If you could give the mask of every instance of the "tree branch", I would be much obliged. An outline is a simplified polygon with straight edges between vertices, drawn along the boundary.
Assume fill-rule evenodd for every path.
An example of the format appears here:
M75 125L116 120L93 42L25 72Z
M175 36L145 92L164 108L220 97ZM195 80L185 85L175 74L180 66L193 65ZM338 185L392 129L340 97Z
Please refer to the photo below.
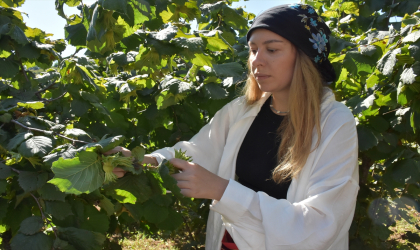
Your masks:
M391 17L392 12L392 8L391 8L387 18L388 19L387 24L388 26L390 23L390 21L389 21ZM393 0L392 3L391 7L393 5L394 5L395 0Z
M25 70L21 59L19 59L20 65L21 66L21 70L27 82L30 82L28 78L27 74Z
M87 144L90 142L87 142L70 138L58 133L44 130L28 127L15 120L11 119L13 120L10 121L24 128L29 130L34 131L40 132L45 134L50 135L52 134L71 141L74 143L77 142Z
M37 198L30 192L29 194L33 197L38 205L39 209L41 213L42 219L46 221L48 225L52 228L56 238L58 238L57 234L57 230L56 227L52 226L52 225L49 219L45 216L43 212L42 207L39 202L38 198Z
M67 94L67 91L63 93L63 94L56 98L43 100L43 102L47 103L52 102L59 99L63 97Z
M44 88L36 92L35 94L39 94L49 89L58 82L55 81L54 82L50 84Z
M20 174L21 171L14 168L10 167L11 170L19 174Z

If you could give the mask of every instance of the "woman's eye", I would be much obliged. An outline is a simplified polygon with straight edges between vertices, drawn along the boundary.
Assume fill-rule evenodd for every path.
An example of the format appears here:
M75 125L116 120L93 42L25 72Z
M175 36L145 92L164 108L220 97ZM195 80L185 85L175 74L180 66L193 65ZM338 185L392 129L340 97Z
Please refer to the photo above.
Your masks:
M272 53L278 50L274 49L267 49L268 51Z
M254 49L250 49L250 51L252 54L256 54L257 52L258 51Z

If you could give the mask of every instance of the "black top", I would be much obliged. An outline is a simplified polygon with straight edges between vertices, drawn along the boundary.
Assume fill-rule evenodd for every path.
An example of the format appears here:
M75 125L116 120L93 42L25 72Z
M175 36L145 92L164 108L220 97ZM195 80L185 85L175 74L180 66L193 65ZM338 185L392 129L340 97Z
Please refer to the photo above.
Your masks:
M290 180L277 184L271 179L272 175L272 170L278 165L277 154L281 139L278 135L277 130L281 123L284 117L277 115L271 111L270 105L271 97L263 104L260 111L254 120L245 137L238 153L236 164L236 173L239 183L257 192L262 191L275 198L280 199L286 199L289 186L291 181Z

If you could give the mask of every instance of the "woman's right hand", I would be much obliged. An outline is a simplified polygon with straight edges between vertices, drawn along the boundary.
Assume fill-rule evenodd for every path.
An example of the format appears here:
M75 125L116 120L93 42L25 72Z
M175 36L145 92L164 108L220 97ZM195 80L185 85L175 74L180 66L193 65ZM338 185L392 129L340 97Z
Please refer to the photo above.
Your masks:
M116 153L121 152L122 155L126 157L130 157L131 155L131 151L123 147L119 146L118 146L102 154L107 155L108 155ZM148 156L144 156L144 158L141 164L150 164L156 166L158 165L158 163L155 157ZM114 167L113 173L119 178L123 177L125 175L126 171L120 168L116 167L115 169Z

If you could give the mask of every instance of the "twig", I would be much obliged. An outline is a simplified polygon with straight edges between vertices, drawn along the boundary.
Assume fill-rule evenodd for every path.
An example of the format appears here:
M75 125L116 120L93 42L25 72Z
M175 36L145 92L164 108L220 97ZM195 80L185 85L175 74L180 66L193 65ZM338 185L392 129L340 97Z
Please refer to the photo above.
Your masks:
M382 114L383 115L393 112L397 111L398 110L399 110L399 108L397 109L392 110Z
M42 207L39 202L38 198L37 198L30 192L29 194L33 197L38 205L38 206L40 210L43 221L45 218L45 220L50 227L51 225L51 229L52 228L56 238L58 238L57 233L57 229L53 226L52 225L49 219L45 216L43 212Z
M11 170L19 174L20 174L21 171L18 170L14 168L10 167Z
M90 142L87 142L70 138L58 133L34 128L28 127L15 120L12 120L10 121L24 128L29 130L34 131L40 132L48 135L52 135L50 134L56 135L65 139L72 141L73 143L76 142L87 144Z
M43 101L47 103L52 102L59 99L63 97L67 94L67 91L63 93L63 94L56 98L51 99L47 99Z
M77 49L76 50L72 55L62 58L65 59L72 58L81 50L83 49L81 48L79 48Z
M27 82L30 82L27 75L26 70L25 72L24 67L21 59L18 61L20 62L21 70Z
M54 82L50 84L46 87L36 92L35 94L40 94L40 93L45 91L49 89L58 82L55 81Z
M390 22L389 21L391 17L392 12L392 8L391 8L387 18L388 20L388 26ZM394 5L395 0L393 0L392 3L391 7L393 5Z

